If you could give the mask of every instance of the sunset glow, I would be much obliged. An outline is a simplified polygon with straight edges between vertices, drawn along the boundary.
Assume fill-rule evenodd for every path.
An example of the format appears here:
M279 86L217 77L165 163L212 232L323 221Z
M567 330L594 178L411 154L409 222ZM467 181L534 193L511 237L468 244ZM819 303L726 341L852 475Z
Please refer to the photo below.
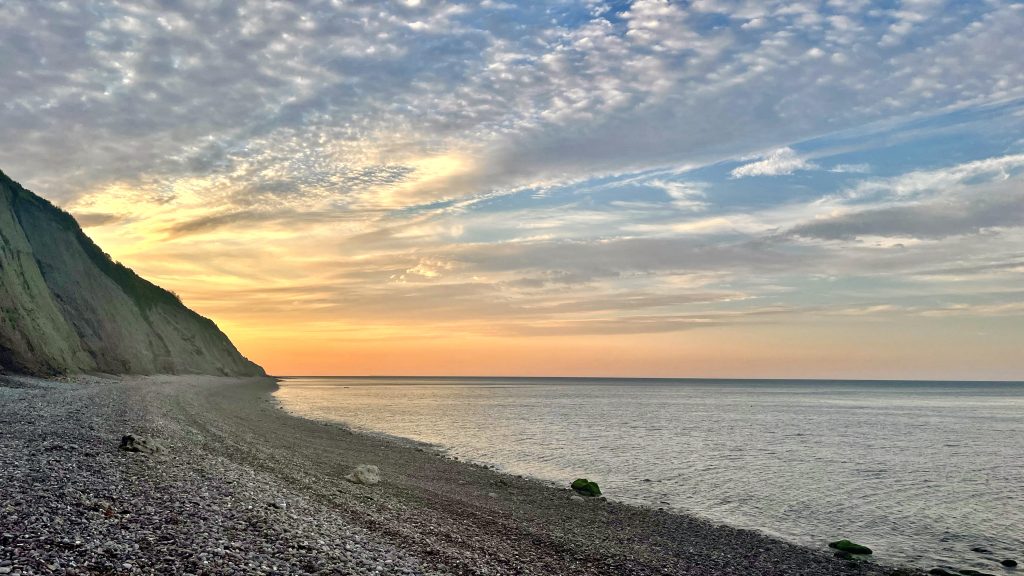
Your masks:
M1024 8L1019 2L906 1L882 9L863 2L622 2L240 3L237 9L161 12L130 2L88 11L77 3L0 3L0 33L14 40L26 28L55 30L41 42L4 42L0 71L9 80L0 87L0 169L72 213L102 249L217 322L243 353L275 374L534 375L1023 379L1024 367L1024 59L1019 58Z

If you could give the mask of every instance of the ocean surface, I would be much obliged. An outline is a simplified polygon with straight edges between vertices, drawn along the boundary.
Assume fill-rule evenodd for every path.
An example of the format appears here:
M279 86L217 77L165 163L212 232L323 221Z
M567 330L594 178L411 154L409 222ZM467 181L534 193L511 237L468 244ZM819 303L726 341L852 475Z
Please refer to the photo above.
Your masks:
M408 438L438 446L460 459L497 465L503 471L531 476L565 485L580 476L597 481L608 498L689 513L734 526L755 529L798 543L819 547L834 539L847 538L874 548L876 561L929 567L944 566L1011 574L996 561L1014 557L1024 565L1024 384L995 383L447 378L286 378L276 395L286 410L305 417L346 423L352 428ZM992 556L970 551L979 545L993 551Z

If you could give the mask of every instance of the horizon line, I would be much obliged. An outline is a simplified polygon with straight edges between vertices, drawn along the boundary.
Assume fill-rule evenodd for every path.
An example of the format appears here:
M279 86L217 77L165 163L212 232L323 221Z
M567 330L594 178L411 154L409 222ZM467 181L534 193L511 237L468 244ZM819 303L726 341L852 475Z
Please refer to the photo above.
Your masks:
M268 377L276 379L302 378L391 379L474 379L478 380L493 379L525 379L570 380L640 380L663 381L734 381L757 382L782 382L791 381L800 382L885 383L982 383L1005 384L1024 384L1024 380L990 380L937 379L851 378L814 378L810 377L788 378L673 377L602 376L547 376L447 375L300 375L296 374L286 375L268 375Z

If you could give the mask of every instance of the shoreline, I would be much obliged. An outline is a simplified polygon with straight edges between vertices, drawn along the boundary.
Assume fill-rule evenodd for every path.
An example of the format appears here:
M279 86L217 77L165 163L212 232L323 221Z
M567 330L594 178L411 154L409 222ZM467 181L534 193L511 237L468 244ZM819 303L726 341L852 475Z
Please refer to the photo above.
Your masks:
M0 384L0 425L12 431L0 441L0 461L13 463L0 472L0 501L9 522L0 541L0 572L8 574L164 573L221 574L237 573L518 574L759 574L910 575L919 571L837 558L830 552L798 546L757 532L715 524L696 517L607 500L578 500L569 489L445 457L441 452L353 430L344 425L307 419L286 412L271 395L278 385L274 378L240 379L187 376L79 378L67 383L5 376ZM166 449L152 456L117 451L120 436L131 432L163 443ZM379 465L383 482L374 486L354 485L343 478L360 464ZM36 509L50 510L45 519Z

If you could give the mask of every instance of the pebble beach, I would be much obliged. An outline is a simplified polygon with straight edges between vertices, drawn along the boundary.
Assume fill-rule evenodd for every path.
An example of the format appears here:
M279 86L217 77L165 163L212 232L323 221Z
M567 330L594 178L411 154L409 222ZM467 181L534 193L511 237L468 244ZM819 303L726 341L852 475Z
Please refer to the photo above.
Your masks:
M453 460L428 448L289 415L274 402L275 380L201 377L82 377L54 380L0 376L0 575L63 574L598 574L909 575L917 572L836 556L829 548L811 549L693 517L596 498L580 498L568 489ZM350 480L360 465L377 466L381 482L369 486ZM145 439L156 451L131 452L120 449L124 435Z

